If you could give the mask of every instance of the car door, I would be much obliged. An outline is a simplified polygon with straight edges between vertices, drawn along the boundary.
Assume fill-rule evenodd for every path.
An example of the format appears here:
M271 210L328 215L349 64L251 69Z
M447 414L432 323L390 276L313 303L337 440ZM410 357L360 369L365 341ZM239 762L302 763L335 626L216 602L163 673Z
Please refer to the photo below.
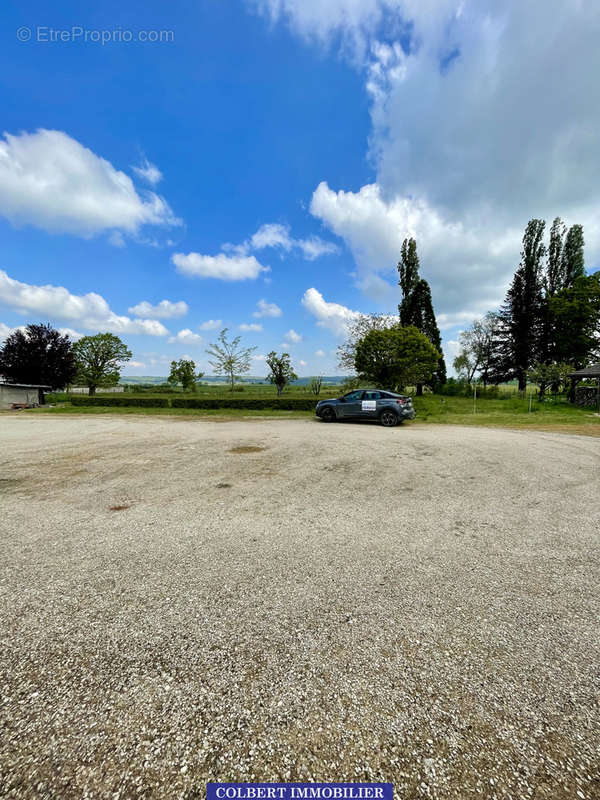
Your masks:
M361 418L370 419L368 418L374 419L377 417L378 407L378 402L380 399L380 392L376 391L365 391L361 403Z
M361 416L361 402L364 391L361 390L357 390L344 396L344 402L340 404L341 416L345 418L356 417Z

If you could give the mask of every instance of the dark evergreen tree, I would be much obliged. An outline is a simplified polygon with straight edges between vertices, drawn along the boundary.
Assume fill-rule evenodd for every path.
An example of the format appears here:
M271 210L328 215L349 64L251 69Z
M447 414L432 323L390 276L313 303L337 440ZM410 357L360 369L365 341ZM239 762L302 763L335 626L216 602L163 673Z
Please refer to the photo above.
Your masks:
M528 369L540 359L543 317L542 270L541 266L546 250L543 240L545 225L544 220L534 219L527 224L524 236L520 264L515 274L500 313L500 322L495 373L497 378L504 379L517 378L520 390L524 391L526 387Z
M401 259L398 264L399 282L402 292L402 301L398 307L401 326L414 326L427 337L440 353L438 367L434 374L431 382L433 386L446 383L446 367L442 352L441 337L437 323L433 306L431 292L428 282L419 276L419 262L416 242L414 238L404 240L401 251ZM422 385L417 385L417 394L422 394Z
M420 279L417 284L414 291L415 305L419 309L418 318L419 324L415 326L424 334L425 334L440 354L437 371L434 374L434 382L438 384L444 384L446 381L446 367L444 358L442 354L442 344L440 332L437 323L433 306L430 286L426 280Z
M24 331L18 329L9 335L0 349L0 374L12 382L18 383L47 385L54 389L63 388L72 382L76 372L75 358L72 349L72 343L67 335L62 335L48 324L29 324Z

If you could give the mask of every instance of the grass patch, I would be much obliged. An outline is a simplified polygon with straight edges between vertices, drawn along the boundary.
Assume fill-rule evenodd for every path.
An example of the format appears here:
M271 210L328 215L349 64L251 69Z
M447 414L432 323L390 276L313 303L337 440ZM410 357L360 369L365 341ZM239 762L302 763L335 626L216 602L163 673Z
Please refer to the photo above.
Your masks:
M413 398L417 416L414 424L445 424L538 430L600 436L600 417L595 416L592 408L580 408L564 402L539 403L533 399L530 413L529 408L529 399L517 396L501 399L478 398L476 414L473 412L473 398L427 395ZM314 412L299 410L218 408L214 409L100 406L73 406L69 403L60 403L55 406L29 410L21 413L48 414L118 414L164 416L180 418L241 419L250 417L284 419L314 419Z
M105 414L182 417L195 418L237 418L258 417L281 418L309 418L314 417L314 412L310 411L263 409L233 409L229 408L211 409L177 408L144 407L134 406L74 406L69 403L60 403L52 407L46 406L35 409L29 409L20 413L47 414L63 414L71 415L75 414L92 415Z
M557 403L539 403L533 399L529 412L529 399L517 396L506 399L478 399L475 412L472 398L456 397L444 397L437 395L426 395L413 399L417 415L417 422L428 423L531 429L575 433L600 436L600 417L594 416L594 410L576 407L565 402Z

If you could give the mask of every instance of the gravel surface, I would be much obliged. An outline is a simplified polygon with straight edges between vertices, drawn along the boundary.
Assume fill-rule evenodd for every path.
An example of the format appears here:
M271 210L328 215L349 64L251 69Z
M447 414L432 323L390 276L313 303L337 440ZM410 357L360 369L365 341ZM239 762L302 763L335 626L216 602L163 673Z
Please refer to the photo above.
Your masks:
M185 418L0 415L0 796L12 798L201 798L208 780L392 780L398 798L600 798L600 658L599 611L600 447L596 439L568 435L411 424L390 430L366 424L324 424L311 420L238 420L222 422Z

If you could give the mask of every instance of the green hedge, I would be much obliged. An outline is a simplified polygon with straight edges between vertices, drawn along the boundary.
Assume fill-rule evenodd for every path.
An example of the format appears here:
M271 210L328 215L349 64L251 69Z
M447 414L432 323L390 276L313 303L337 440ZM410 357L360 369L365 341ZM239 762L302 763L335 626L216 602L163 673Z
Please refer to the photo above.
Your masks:
M174 397L139 397L128 395L114 396L99 395L91 396L83 396L71 395L70 399L73 406L124 406L166 408L211 409L221 409L260 410L264 409L302 411L314 411L317 401L313 398L260 397L248 398Z
M70 399L73 406L120 406L153 407L168 408L170 405L168 397L149 397L115 396L105 396L99 395L91 396L82 396L72 395Z
M236 409L258 410L262 409L315 411L317 400L309 398L262 397L248 398L227 398L193 397L191 398L173 398L171 402L172 407L177 408L212 409L219 409L223 408Z

